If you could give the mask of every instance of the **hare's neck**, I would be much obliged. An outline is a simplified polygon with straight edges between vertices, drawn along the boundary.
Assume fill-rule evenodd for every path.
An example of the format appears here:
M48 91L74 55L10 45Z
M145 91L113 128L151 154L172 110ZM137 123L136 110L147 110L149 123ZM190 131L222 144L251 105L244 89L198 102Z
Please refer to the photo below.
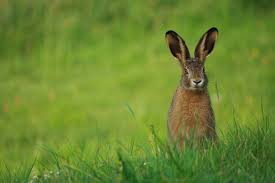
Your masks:
M207 87L200 89L193 89L185 88L184 86L180 86L181 90L182 93L184 97L191 98L199 98L203 97L203 96L208 98L209 94L208 96L208 91Z
M193 90L185 89L181 87L181 92L180 96L182 101L184 101L183 104L184 107L186 107L186 110L190 108L192 108L192 110L197 110L197 108L203 108L206 106L212 105L211 104L209 94L207 89L201 90Z
M208 94L208 89L207 84L205 87L196 89L192 88L191 89L188 85L187 87L184 83L181 83L180 88L185 91L188 92L195 94L200 94L204 93Z

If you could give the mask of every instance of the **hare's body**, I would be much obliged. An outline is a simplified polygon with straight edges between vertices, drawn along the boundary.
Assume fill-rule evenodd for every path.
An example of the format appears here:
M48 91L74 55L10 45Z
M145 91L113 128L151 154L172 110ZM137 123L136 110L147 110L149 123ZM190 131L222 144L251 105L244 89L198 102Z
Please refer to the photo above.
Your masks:
M168 31L166 34L166 40L171 52L178 60L182 69L182 75L180 84L175 93L168 115L168 130L171 142L179 142L180 148L186 140L195 140L197 143L204 139L214 140L216 138L215 125L215 119L207 87L208 81L205 71L204 65L206 57L212 52L219 31L215 28L211 28L202 36L195 50L194 57L191 57L187 46L182 38L174 31Z
M209 96L207 90L191 90L185 89L181 86L179 86L176 91L169 111L168 118L168 129L171 141L174 142L180 139L180 144L184 143L184 138L190 138L191 136L195 139L200 141L204 138L211 138L211 139L216 137L215 130L215 120Z

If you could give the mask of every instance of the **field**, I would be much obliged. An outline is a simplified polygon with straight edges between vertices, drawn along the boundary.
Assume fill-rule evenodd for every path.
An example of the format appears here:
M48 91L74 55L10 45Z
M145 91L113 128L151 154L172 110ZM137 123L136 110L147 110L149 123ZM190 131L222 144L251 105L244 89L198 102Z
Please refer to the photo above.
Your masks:
M185 1L168 0L132 1L123 0L117 1L75 1L55 0L51 1L17 0L0 0L0 7L0 182L275 182L275 115L275 60L274 56L275 46L274 32L275 26L275 2L266 0L260 1L248 1L244 0L233 2L228 0L214 1L209 0ZM219 28L219 36L215 49L206 62L206 69L209 80L209 91L215 113L219 140L217 145L207 144L201 148L189 146L181 153L167 145L167 114L173 94L179 82L181 69L168 50L164 37L165 32L171 29L177 31L184 38L192 53L201 35L212 26Z

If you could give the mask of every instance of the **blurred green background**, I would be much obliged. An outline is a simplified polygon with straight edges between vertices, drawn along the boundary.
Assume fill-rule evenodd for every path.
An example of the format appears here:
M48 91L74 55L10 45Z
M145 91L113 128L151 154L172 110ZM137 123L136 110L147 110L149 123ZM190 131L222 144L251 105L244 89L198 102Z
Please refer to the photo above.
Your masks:
M249 1L245 0L237 1L223 0L219 1L203 0L194 1L160 0L121 1L51 0L0 0L0 7L0 161L12 166L33 159L41 154L41 146L51 146L61 149L72 144L89 144L92 148L100 143L104 144L135 140L147 144L149 127L153 124L164 140L166 136L166 120L170 102L180 78L180 67L172 57L165 43L164 35L167 30L175 30L184 38L192 53L202 34L212 26L219 28L219 37L214 52L207 58L206 69L209 80L209 90L216 117L218 133L223 133L234 120L249 125L255 125L262 115L261 104L265 112L274 120L275 104L275 64L274 59L275 43L274 34L275 10L274 1Z

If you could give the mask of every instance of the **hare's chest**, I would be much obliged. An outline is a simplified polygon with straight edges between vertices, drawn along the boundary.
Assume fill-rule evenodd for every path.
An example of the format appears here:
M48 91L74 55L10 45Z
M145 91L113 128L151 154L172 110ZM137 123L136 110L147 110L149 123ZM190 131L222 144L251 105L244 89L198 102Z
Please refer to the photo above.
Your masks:
M192 128L196 128L196 131L202 135L207 129L208 124L211 117L211 110L210 101L207 92L199 92L197 93L193 91L189 91L177 90L172 103L169 115L168 124L170 130L170 134L172 137L176 137L180 131L183 132L188 131Z
M183 97L182 102L179 104L181 109L181 115L182 123L184 123L189 126L199 126L197 125L203 126L208 121L209 117L209 101L207 97L201 96L190 96L188 95L187 97Z

